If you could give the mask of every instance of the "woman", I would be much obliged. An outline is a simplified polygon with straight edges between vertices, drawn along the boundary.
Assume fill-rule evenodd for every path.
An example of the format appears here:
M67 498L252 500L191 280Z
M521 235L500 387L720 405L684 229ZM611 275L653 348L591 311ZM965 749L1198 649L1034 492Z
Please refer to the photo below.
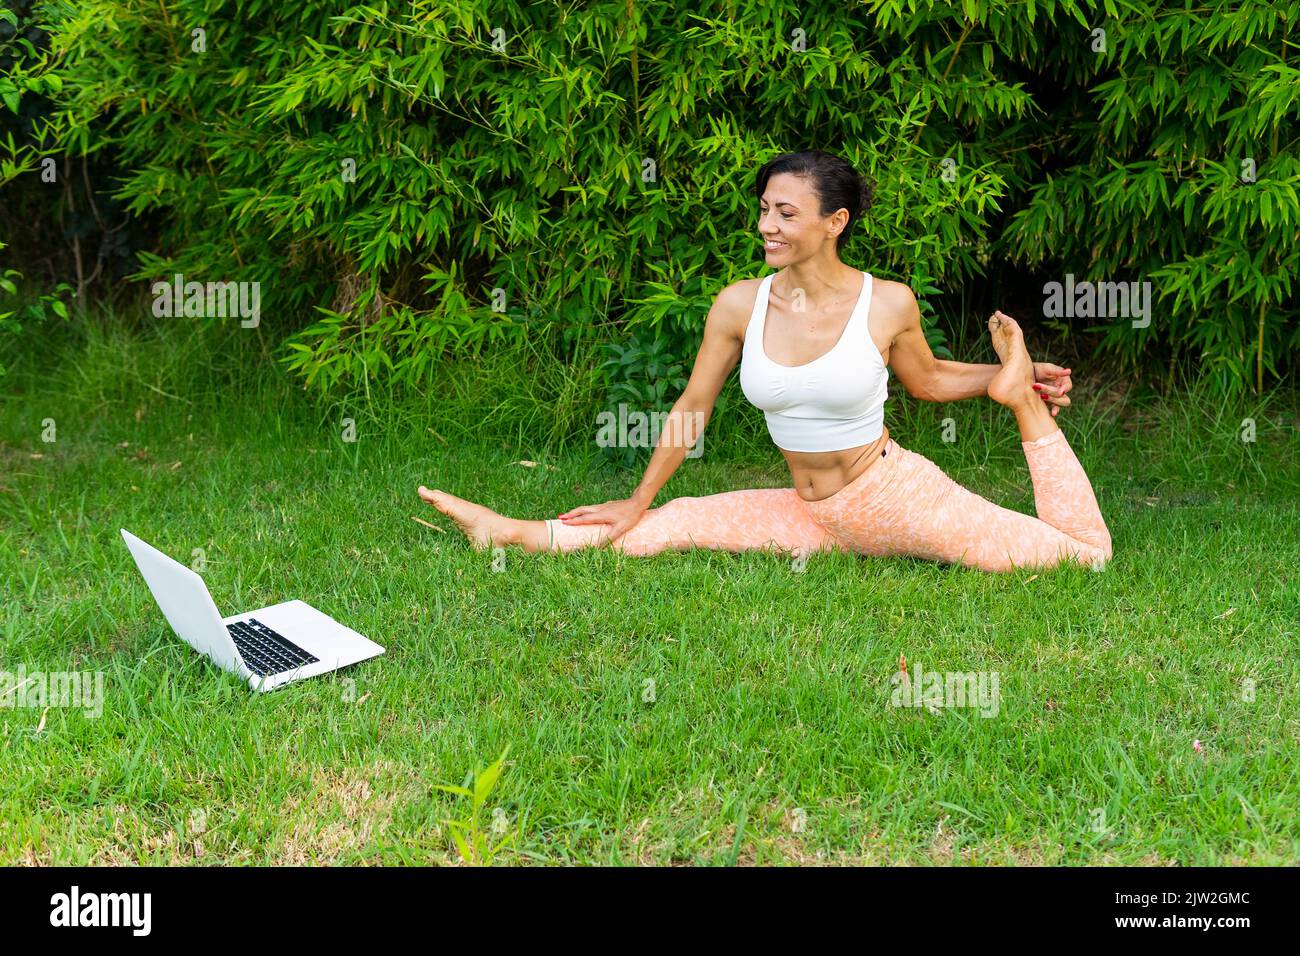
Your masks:
M1111 540L1087 477L1054 418L1069 402L1070 370L1031 361L1016 321L997 311L987 323L1000 366L937 361L926 343L915 298L907 285L878 279L842 263L838 254L870 201L870 190L849 163L821 151L780 155L762 167L755 182L766 263L779 271L762 279L742 280L722 290L712 306L689 383L674 407L641 482L629 499L579 507L547 521L515 520L441 491L420 487L419 496L455 521L476 547L517 544L529 551L564 551L604 544L638 556L695 546L733 551L764 549L800 555L830 549L876 555L907 555L1001 572L1074 560L1099 570L1112 555ZM986 395L1014 412L1033 483L1038 518L1003 508L957 485L929 460L898 445L882 423L889 368L918 399L948 401ZM651 509L657 493L680 465L710 416L720 389L739 360L742 391L764 413L770 434L788 462L795 487L678 498Z

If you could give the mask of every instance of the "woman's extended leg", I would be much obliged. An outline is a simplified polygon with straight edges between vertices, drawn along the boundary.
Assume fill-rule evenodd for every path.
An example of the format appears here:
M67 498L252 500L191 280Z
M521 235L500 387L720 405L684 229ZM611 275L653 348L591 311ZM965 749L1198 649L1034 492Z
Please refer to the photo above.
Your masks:
M765 550L802 554L824 549L849 550L811 517L806 504L793 488L744 490L699 497L680 497L647 511L636 526L608 545L633 556L649 556L665 550L683 550L693 547L732 551ZM453 519L477 546L518 545L529 551L570 551L604 544L608 540L609 525L567 525L558 520L533 521L508 518L481 506L442 492L420 488L420 496Z

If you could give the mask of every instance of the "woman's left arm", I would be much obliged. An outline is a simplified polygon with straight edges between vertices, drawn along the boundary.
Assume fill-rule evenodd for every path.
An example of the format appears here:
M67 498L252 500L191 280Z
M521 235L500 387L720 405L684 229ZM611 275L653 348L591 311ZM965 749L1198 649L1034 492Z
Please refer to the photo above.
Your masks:
M883 305L891 320L889 327L894 333L889 349L889 365L895 376L913 397L926 401L947 402L985 396L989 382L1000 368L1001 364L976 364L936 359L928 344L920 323L920 312L914 295L905 284L893 282L879 282ZM1050 363L1036 361L1033 365L1037 390L1050 405L1054 416L1071 401L1066 394L1071 388L1070 371Z

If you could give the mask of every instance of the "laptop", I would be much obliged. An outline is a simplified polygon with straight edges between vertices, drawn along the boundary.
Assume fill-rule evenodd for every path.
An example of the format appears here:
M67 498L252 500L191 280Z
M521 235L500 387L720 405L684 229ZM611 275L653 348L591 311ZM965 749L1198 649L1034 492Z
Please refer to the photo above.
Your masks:
M240 675L254 691L269 691L295 681L329 672L384 654L384 648L301 601L293 600L222 619L202 577L122 528L122 536L162 612L176 634L222 669Z

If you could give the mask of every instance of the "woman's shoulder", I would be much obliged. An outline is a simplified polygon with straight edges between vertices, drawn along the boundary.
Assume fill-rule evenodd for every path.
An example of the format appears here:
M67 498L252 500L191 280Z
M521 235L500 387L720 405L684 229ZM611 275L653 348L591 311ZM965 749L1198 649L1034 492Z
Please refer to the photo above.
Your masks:
M728 307L745 306L751 307L755 304L759 289L765 277L738 280L725 287L718 293L717 301Z
M905 283L873 277L870 313L877 326L892 334L919 320L919 305L911 288Z
M714 311L724 318L727 325L736 335L742 339L756 304L759 290L764 278L750 278L736 281L723 288L715 298Z
M916 298L911 288L905 283L873 276L873 284L872 288L873 302L878 302L887 312L906 312L916 306Z

